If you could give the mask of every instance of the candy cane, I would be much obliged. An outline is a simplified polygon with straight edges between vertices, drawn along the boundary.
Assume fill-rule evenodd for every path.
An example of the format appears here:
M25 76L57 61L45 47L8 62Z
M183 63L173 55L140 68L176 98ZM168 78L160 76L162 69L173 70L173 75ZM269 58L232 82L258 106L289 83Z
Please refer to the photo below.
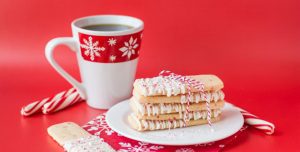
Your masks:
M76 91L72 92L69 95L62 98L61 99L52 101L45 104L44 105L42 110L44 114L47 114L55 112L65 108L74 104L75 103L82 101L82 100L78 92Z
M261 119L254 115L250 113L245 110L235 106L235 108L237 108L242 114L244 118L245 123L249 125L254 127L255 128L260 130L269 135L273 134L275 130L275 126L274 124Z
M39 101L36 101L27 105L23 107L22 107L21 111L21 115L25 116L29 116L31 115L42 111L44 104L55 101L67 96L71 93L75 91L77 91L73 88L70 89L65 91L63 91L51 97L46 98Z

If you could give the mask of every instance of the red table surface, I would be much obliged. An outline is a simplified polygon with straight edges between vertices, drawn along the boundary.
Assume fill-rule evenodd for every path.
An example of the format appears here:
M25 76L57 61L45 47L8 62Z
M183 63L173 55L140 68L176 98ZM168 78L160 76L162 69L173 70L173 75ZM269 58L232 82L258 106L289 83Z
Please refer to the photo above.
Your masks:
M245 136L226 148L227 151L296 151L300 140L299 117L300 101L299 103L300 71L300 1L296 0L268 0L264 1L258 0L203 1L197 0L148 0L127 0L119 1L97 0L81 1L69 0L65 1L57 0L47 1L33 0L29 1L13 0L0 0L0 7L0 127L0 143L1 151L63 151L47 134L46 128L53 124L68 121L72 121L81 125L105 111L89 108L84 102L52 115L37 115L27 118L21 116L19 111L22 105L72 87L62 77L57 74L47 62L44 56L44 46L52 37L71 36L70 23L73 19L84 16L98 14L124 14L138 17L144 20L145 24L144 36L139 64L137 73L137 77L148 77L157 75L160 70L168 69L181 74L189 74L212 73L218 75L225 83L225 90L227 100L252 112L276 124L276 134L268 136L251 128ZM57 48L56 57L63 66L73 75L79 78L77 63L74 54L64 46Z

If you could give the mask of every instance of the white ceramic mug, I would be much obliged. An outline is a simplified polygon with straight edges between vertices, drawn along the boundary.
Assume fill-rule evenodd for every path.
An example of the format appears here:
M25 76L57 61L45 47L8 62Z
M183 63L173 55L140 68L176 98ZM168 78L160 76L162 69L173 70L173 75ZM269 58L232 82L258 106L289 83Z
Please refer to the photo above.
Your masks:
M55 38L48 42L45 51L46 57L55 70L65 78L70 83L76 88L82 98L86 100L89 106L99 109L107 109L111 107L115 104L131 96L132 89L135 76L142 36L143 26L144 28L143 21L133 17L117 15L100 15L96 16L90 16L74 20L71 25L72 29L73 37L67 37ZM53 57L53 51L57 45L66 45L73 51L76 53L82 82L76 80L57 64ZM112 24L125 25L131 27L130 29L115 31L99 31L89 30L82 28L91 25L98 25L101 24Z

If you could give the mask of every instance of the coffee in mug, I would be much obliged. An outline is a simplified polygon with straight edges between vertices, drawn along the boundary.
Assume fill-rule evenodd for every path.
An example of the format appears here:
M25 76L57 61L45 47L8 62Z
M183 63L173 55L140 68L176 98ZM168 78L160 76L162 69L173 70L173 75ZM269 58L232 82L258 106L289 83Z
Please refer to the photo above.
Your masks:
M94 25L90 25L82 27L83 29L95 31L119 31L128 30L134 27L131 27L133 26L118 24L96 24Z

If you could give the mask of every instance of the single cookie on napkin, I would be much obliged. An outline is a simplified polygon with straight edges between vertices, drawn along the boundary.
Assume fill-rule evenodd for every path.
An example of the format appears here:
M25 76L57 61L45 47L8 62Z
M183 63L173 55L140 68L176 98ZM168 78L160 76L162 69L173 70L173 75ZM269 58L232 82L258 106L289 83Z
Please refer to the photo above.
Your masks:
M62 123L50 126L47 130L49 135L65 149L65 151L70 152L115 152L115 150L101 139L101 138L92 135L76 124L72 122L65 122L63 123Z

